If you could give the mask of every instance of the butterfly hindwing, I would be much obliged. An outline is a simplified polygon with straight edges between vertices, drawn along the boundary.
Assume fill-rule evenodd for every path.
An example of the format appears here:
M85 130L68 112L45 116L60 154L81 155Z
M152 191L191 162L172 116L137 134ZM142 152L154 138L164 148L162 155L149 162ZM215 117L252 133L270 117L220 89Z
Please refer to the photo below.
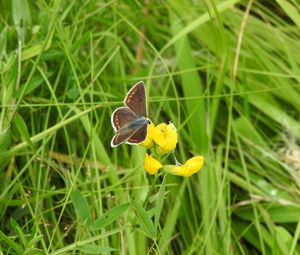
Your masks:
M111 142L111 146L114 147L115 147L124 142L134 134L136 130L128 129L127 130L123 130L123 131L116 134L115 135L112 139Z
M148 127L148 124L146 124L140 128L131 136L127 139L126 143L131 144L138 144L142 142L146 139Z
M138 117L142 117L142 116L146 117L147 115L146 96L145 86L143 82L144 81L140 81L134 86L133 86L127 94L124 101L124 104L128 106Z

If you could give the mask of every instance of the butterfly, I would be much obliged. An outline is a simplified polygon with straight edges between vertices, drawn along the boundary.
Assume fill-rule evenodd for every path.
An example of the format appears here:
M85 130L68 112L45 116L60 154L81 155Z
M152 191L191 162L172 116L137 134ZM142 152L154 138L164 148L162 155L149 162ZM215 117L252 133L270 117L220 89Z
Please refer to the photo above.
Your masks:
M115 147L119 145L124 142L134 145L142 143L146 139L148 128L149 120L146 116L147 114L146 93L145 86L143 81L139 81L130 89L126 96L124 100L124 106L118 108L112 113L111 120L112 125L116 133L111 141L111 146Z

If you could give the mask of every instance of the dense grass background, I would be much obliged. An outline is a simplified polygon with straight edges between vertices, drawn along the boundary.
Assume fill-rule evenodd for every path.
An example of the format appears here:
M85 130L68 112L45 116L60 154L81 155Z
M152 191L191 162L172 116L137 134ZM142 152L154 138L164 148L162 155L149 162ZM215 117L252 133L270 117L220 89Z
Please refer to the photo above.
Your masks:
M300 234L300 85L300 4L297 0L257 1L219 0L195 1L180 0L152 1L50 1L2 0L0 4L0 67L1 72L0 153L1 188L0 203L0 254L7 254L172 254L300 254L299 238ZM182 162L194 155L205 155L206 163L201 172L189 178L161 175L153 187L153 176L147 175L143 168L145 148L125 145L112 149L109 142L114 132L110 125L110 115L115 107L120 106L128 89L138 80L143 80L147 86L149 117L156 123L172 121L178 129L180 140L175 154Z

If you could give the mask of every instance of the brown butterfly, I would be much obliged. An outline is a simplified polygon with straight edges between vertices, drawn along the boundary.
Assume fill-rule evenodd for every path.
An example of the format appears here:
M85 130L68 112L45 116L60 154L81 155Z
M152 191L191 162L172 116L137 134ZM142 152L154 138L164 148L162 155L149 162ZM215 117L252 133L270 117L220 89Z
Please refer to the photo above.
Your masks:
M129 91L126 96L124 100L124 106L118 108L112 113L111 120L112 125L116 133L111 141L111 146L115 147L124 142L135 145L142 143L146 139L149 121L147 117L147 113L146 96L145 86L143 81L138 81Z

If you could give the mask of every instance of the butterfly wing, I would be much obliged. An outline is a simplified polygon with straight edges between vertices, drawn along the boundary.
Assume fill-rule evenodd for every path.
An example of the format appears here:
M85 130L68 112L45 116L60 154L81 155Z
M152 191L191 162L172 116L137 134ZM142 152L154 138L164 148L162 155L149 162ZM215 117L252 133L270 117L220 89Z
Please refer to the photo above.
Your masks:
M124 142L134 134L136 130L132 129L125 129L127 130L123 130L115 135L112 139L111 142L111 146L114 147L118 146L119 145Z
M122 107L118 108L112 113L111 120L112 125L115 131L116 132L127 124L134 122L137 118L136 114L130 109L129 108L125 106L126 107Z
M131 136L127 139L126 143L129 144L139 144L141 143L146 139L148 127L148 124L146 124L140 128Z
M130 90L127 94L125 98L124 103L126 106L118 108L114 111L111 117L111 122L114 129L117 133L111 140L111 146L115 147L124 142L131 144L138 144L142 142L146 139L148 123L143 123L146 119L147 114L146 101L146 94L144 82L140 81L134 86Z
M134 86L133 86L127 94L124 101L124 104L130 108L138 117L142 117L142 116L146 117L147 115L146 96L145 86L143 82L144 81L140 81Z

